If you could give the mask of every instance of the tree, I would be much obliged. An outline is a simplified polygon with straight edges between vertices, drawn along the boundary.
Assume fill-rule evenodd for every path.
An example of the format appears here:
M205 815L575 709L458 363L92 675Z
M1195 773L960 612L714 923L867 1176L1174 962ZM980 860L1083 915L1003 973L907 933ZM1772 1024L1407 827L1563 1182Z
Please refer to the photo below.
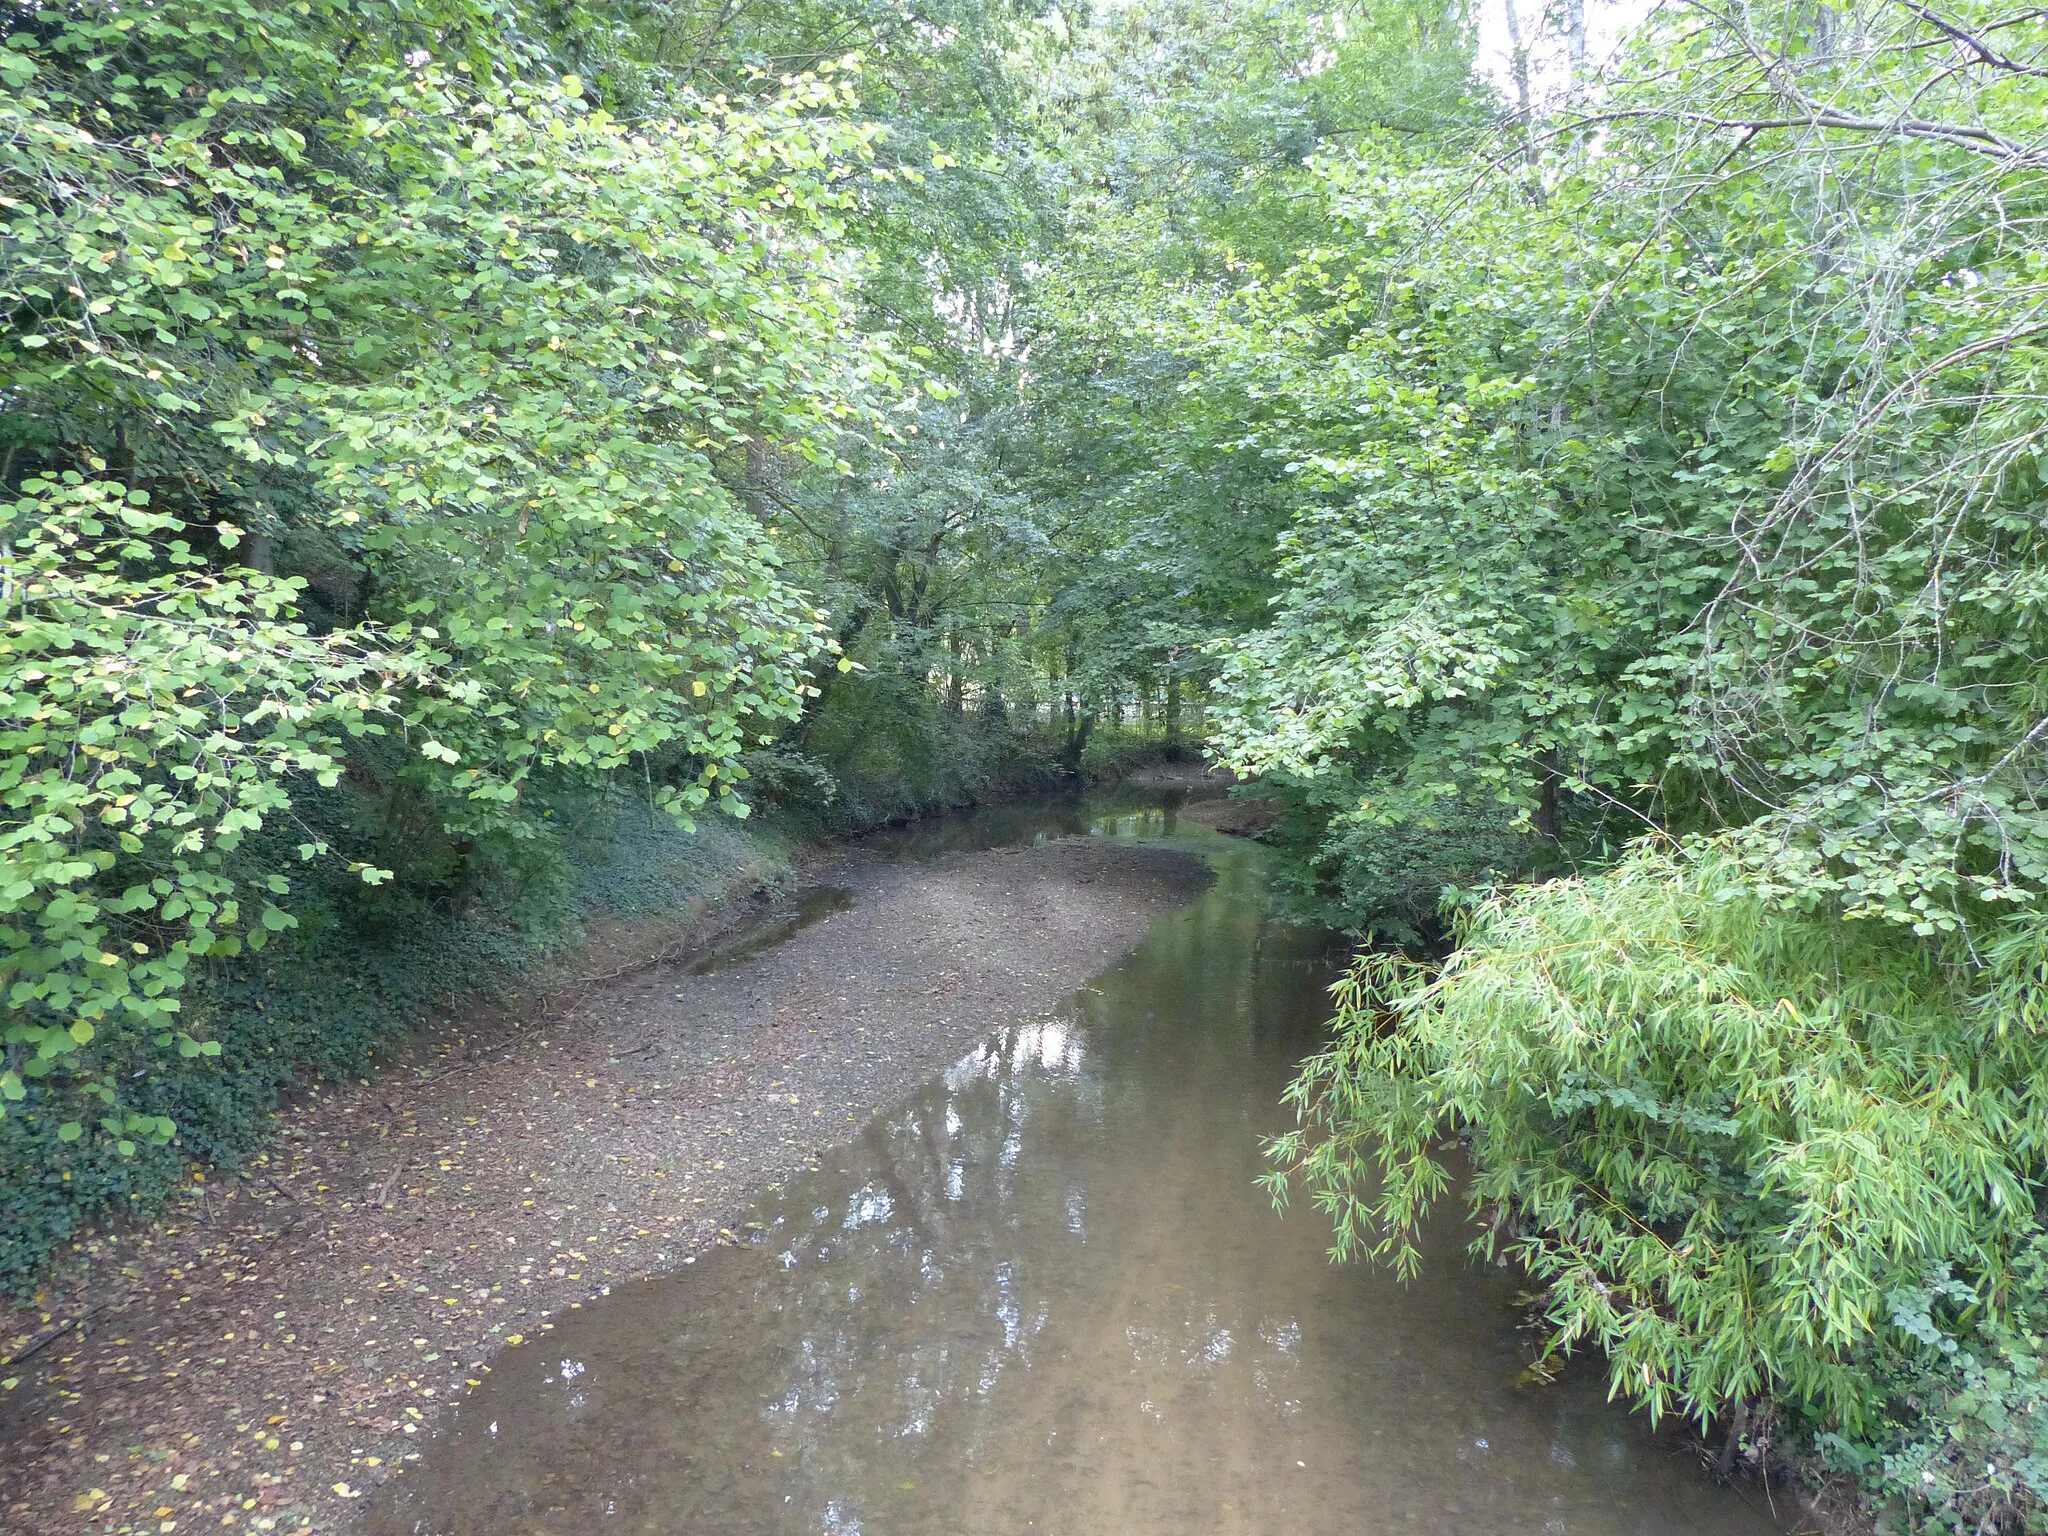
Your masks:
M836 74L794 78L754 105L679 95L661 118L625 124L588 99L515 9L422 0L371 25L352 6L305 5L281 14L233 0L185 0L138 13L21 10L0 63L10 87L0 170L10 255L0 289L6 507L7 884L0 903L9 1007L0 1094L65 1140L102 1135L123 1153L174 1134L165 1117L125 1112L121 1084L159 1058L210 1048L180 1004L195 965L291 928L290 869L252 860L250 834L289 816L297 786L336 782L363 739L388 733L406 744L394 781L428 797L447 831L470 840L529 836L528 789L674 763L657 795L679 815L729 800L751 737L801 711L812 659L832 645L824 616L783 577L776 547L720 482L721 459L761 436L830 462L834 439L901 388L886 340L849 324L861 267L839 235L873 141Z

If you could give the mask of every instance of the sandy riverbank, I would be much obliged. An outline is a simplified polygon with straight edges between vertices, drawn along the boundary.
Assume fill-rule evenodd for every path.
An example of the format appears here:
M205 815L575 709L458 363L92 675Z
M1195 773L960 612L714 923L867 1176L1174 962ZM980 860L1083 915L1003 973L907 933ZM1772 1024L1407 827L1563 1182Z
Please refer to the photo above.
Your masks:
M1208 879L1198 860L1170 851L1074 840L908 862L854 845L813 866L810 877L851 891L853 904L745 963L704 976L667 964L556 1002L552 1012L481 1034L457 1032L371 1086L320 1095L286 1115L273 1150L225 1188L197 1183L162 1222L118 1240L100 1263L102 1309L12 1369L0 1400L0 1529L25 1536L95 1532L338 1531L500 1349L545 1332L548 1317L626 1279L666 1270L734 1232L752 1194L842 1140L994 1026L1044 1010L1134 946L1154 916L1188 900Z

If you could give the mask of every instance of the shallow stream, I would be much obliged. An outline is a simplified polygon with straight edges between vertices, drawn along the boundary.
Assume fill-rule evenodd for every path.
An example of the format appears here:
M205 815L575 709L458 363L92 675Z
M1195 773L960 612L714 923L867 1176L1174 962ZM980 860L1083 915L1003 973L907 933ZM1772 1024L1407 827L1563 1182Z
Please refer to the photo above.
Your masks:
M751 1213L755 1240L561 1315L554 1330L509 1352L372 1514L379 1536L640 1536L1173 1536L1411 1532L1437 1536L1763 1536L1782 1527L1746 1496L1709 1483L1688 1449L1607 1402L1596 1369L1525 1387L1512 1275L1468 1263L1456 1211L1433 1233L1420 1282L1327 1263L1321 1218L1304 1204L1281 1218L1256 1186L1261 1139L1288 1124L1279 1096L1296 1061L1317 1044L1337 953L1323 936L1273 920L1264 904L1262 853L1153 810L1095 814L1069 807L1036 816L1011 810L896 835L900 856L1062 835L1171 837L1212 860L1218 881L1057 1014L1006 1029Z

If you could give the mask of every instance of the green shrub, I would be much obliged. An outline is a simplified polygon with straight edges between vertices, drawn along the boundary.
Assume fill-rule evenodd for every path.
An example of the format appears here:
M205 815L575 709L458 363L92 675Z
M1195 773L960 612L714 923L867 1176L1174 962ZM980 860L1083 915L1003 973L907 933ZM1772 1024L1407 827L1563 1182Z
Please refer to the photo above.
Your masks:
M115 1214L151 1210L194 1162L231 1170L267 1137L280 1093L312 1081L348 1081L369 1074L416 1021L468 994L511 986L574 938L582 924L598 916L641 917L676 910L694 897L715 899L784 865L787 856L773 838L722 817L704 817L690 834L665 813L627 794L561 796L536 808L537 834L492 850L460 845L417 820L404 797L374 799L344 784L328 791L310 785L295 793L296 837L309 829L354 856L382 850L395 879L374 888L348 877L345 865L315 866L295 890L298 925L265 951L209 960L187 994L194 1030L219 1045L218 1054L171 1060L115 1053L121 1034L100 1037L92 1068L121 1080L136 1112L165 1117L177 1128L174 1138L122 1148L111 1138L63 1138L60 1127L88 1111L74 1078L32 1081L16 1111L0 1118L0 1291L31 1288L65 1242ZM252 837L245 854L257 862L272 855L265 830Z
M1415 1225L1454 1182L1440 1149L1448 1136L1470 1144L1469 1202L1484 1226L1480 1249L1516 1260L1535 1280L1550 1352L1593 1346L1606 1353L1614 1392L1651 1408L1716 1418L1758 1398L1784 1401L1816 1427L1861 1440L1883 1425L1888 1393L1870 1363L1872 1349L1915 1344L1918 1326L1896 1300L1935 1272L1956 1275L1996 1318L2010 1321L2018 1256L2040 1231L2034 1205L2048 1153L2048 1008L2041 985L2048 925L2015 921L1980 955L1897 927L1793 910L1757 894L1726 855L1643 848L1597 878L1557 880L1484 901L1468 914L1462 946L1435 970L1388 954L1366 955L1338 990L1337 1036L1291 1090L1305 1125L1275 1145L1277 1194L1298 1179L1335 1221L1335 1251L1416 1267Z
M1938 1269L1922 1284L1893 1292L1893 1319L1905 1336L1871 1352L1870 1369L1887 1408L1879 1429L1860 1439L1826 1432L1818 1444L1829 1469L1852 1473L1893 1516L1880 1524L1961 1536L2016 1536L2048 1530L2048 1361L2041 1330L2048 1325L2048 1236L2036 1235L2019 1251L2012 1268L2012 1295L2003 1310L1987 1310L1977 1292Z
M1274 891L1287 910L1300 919L1404 947L1430 946L1446 937L1446 910L1502 884L1557 870L1566 862L1562 849L1519 822L1512 808L1495 800L1448 797L1436 801L1427 812L1389 819L1373 814L1372 803L1349 773L1339 768L1320 780L1279 777L1260 781L1260 796L1279 800L1286 808L1267 838L1287 854L1275 870Z
M800 739L804 756L829 773L837 793L825 804L799 797L785 804L821 830L857 830L976 802L992 794L1052 785L1057 772L1021 735L978 716L953 714L931 696L922 679L892 668L876 667L873 671L836 677L806 718ZM805 786L791 779L801 797Z
M1102 782L1118 779L1138 769L1167 760L1167 746L1162 736L1125 725L1108 723L1098 725L1091 733L1081 753L1078 770L1085 781Z

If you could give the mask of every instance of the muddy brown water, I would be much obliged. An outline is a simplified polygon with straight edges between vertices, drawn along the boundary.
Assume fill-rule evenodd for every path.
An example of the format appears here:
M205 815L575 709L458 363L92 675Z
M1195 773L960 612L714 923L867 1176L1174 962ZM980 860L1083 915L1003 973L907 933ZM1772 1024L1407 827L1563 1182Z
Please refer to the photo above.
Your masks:
M376 1536L1040 1536L1327 1536L1388 1532L1485 1536L1762 1536L1783 1529L1751 1496L1710 1483L1685 1447L1607 1401L1597 1369L1526 1388L1510 1274L1469 1263L1455 1211L1431 1232L1420 1282L1326 1262L1327 1232L1305 1204L1281 1218L1256 1186L1262 1140L1288 1123L1278 1099L1294 1064L1319 1041L1337 952L1328 939L1267 915L1261 850L1176 824L1171 812L1061 808L1034 820L1013 810L897 838L902 855L1067 835L1173 837L1214 863L1217 883L1055 1015L1007 1028L754 1210L751 1245L713 1251L679 1273L614 1291L494 1362L493 1372L370 1513Z

